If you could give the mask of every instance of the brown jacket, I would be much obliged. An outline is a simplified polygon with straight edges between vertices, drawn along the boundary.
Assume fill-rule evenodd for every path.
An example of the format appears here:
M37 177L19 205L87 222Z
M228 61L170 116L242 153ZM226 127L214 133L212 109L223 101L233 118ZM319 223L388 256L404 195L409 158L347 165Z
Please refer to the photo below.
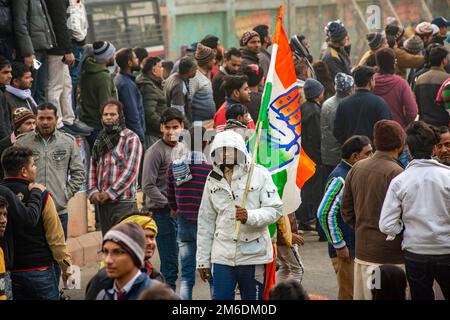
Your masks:
M394 241L386 241L386 236L379 229L379 221L382 207L389 185L393 178L400 174L403 170L396 160L386 152L377 151L372 158L356 163L350 171L346 179L343 197L341 205L341 212L344 222L354 227L356 238L356 258L368 262L382 264L400 264L404 263L401 248L402 235L398 236Z
M402 77L402 78L406 78L406 69L411 68L417 68L421 67L424 63L425 62L425 58L423 56L419 55L415 55L408 53L405 49L401 48L396 48L395 51L396 56L397 60L396 74Z

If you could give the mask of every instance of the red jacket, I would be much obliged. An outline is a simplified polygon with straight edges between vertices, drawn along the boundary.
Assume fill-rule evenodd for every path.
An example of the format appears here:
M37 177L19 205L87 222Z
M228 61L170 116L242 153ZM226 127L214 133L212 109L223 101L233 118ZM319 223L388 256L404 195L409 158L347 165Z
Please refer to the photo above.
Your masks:
M221 106L215 114L214 117L214 127L218 133L224 131L226 124L226 112L228 108L235 104L238 104L239 102L232 100L227 98L226 100ZM254 122L252 118L247 124L248 129L255 129L256 127Z

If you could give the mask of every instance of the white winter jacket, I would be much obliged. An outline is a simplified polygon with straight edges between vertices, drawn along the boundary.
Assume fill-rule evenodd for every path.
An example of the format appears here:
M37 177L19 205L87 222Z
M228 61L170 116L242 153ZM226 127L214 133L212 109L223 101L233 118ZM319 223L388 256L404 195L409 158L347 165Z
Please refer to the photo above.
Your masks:
M211 147L211 153L215 150L224 147L234 147L245 155L246 163L234 167L231 188L224 176L219 164L213 163L214 168L207 178L198 217L197 250L197 268L210 268L213 263L231 266L265 264L273 261L273 250L268 228L270 224L274 223L282 217L282 203L268 170L259 165L255 166L245 207L248 212L248 219L245 224L241 224L240 235L237 242L232 241L236 225L236 212L235 205L241 206L250 163L250 156L246 150L244 141L240 135L232 131L223 131L216 136Z
M435 160L413 160L408 166L405 171L392 180L385 198L379 222L380 231L393 238L402 231L404 226L402 249L416 254L429 255L439 255L450 254L450 167L439 163Z

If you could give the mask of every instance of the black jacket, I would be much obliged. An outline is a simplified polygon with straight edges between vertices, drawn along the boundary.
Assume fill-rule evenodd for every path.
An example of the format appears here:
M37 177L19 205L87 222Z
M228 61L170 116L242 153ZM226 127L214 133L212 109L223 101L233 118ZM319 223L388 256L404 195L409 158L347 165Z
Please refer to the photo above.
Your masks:
M51 266L53 262L53 257L47 242L42 217L42 213L37 225L30 225L26 220L25 222L17 221L13 224L14 250L14 270L20 270ZM0 184L8 188L26 205L27 205L30 199L30 192L28 189L29 182L18 178L7 178L0 182ZM44 191L41 195L41 203L45 203L49 194L48 191Z
M329 45L322 60L327 64L333 81L337 73L351 74L351 63L349 55L345 49L341 48L337 49Z
M12 24L13 24L12 20L11 11L10 0L0 0L0 40L3 39L12 38L13 34Z
M12 0L14 31L16 48L18 52L17 57L24 57L32 55L35 51L52 49L55 46L56 40L52 24L46 4L44 0Z
M377 121L386 119L391 120L392 118L389 107L383 98L377 96L365 89L358 89L355 95L347 97L340 102L337 109L334 125L333 133L338 142L342 145L347 139L354 135L366 135L373 143L373 127Z
M48 54L53 55L63 55L71 52L72 44L71 38L71 34L67 26L67 9L69 4L67 0L45 0L47 7L48 12L52 22L55 35L56 39L56 46L48 51Z
M12 141L10 136L7 136L2 139L0 139L0 159L4 151L9 147L13 145ZM0 180L1 178L2 180L4 175L3 168L3 167L0 160Z
M16 224L32 226L36 226L41 218L42 194L39 189L32 189L29 195L29 199L27 207L24 205L11 190L4 186L0 185L0 196L2 196L8 201L8 220L4 238L0 240L0 245L1 245L5 255L6 270L11 270L14 264L14 235L13 231Z
M249 49L244 48L241 48L240 51L241 51L242 59L242 64L241 69L244 70L248 65L253 64L259 65L260 61L259 60L258 54L248 50Z
M436 103L437 94L444 81L450 77L450 74L449 74L438 68L432 67L429 71L421 75L417 80L414 89L414 91L419 109L419 118L427 123L438 127L443 126L447 126L450 121L449 115L443 107Z
M5 94L5 86L0 85L0 139L2 139L8 136L12 133L12 129L10 115L9 109L7 105L7 102Z
M302 132L301 147L305 152L317 165L321 163L321 126L320 122L321 108L317 103L311 101L307 101L300 107L302 116L301 122L302 126Z

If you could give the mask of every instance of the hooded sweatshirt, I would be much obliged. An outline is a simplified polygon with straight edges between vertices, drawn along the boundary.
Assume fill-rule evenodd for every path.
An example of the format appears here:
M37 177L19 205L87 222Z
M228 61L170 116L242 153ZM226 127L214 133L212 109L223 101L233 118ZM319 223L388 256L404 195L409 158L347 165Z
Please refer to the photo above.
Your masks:
M377 73L375 76L375 88L373 92L376 95L384 99L388 105L392 116L392 119L396 121L405 129L410 123L414 121L418 113L418 108L415 97L406 80L397 75L391 74L381 74Z
M109 100L117 100L117 92L110 74L107 68L104 64L97 64L92 57L87 57L81 68L81 76L79 84L80 88L80 100L79 119L89 126L98 129L102 129L100 107L103 103Z
M241 225L240 233L237 242L232 240L236 225L236 212L235 205L242 206L242 200L250 167L250 156L245 146L244 140L239 134L232 131L226 131L217 134L211 147L211 157L213 161L213 170L207 177L198 218L197 249L197 268L210 268L213 263L230 266L253 265L271 263L273 259L273 249L269 232L268 226L282 217L282 203L269 171L261 166L255 165L249 189L248 196L245 207L248 213L248 220ZM231 174L226 174L229 170L223 169L222 163L213 157L213 153L225 147L238 149L238 164L234 165Z
M435 160L422 159L411 161L405 171L391 181L382 209L379 224L380 230L392 239L404 229L403 236L402 249L416 254L427 255L450 255L450 167L441 164Z

